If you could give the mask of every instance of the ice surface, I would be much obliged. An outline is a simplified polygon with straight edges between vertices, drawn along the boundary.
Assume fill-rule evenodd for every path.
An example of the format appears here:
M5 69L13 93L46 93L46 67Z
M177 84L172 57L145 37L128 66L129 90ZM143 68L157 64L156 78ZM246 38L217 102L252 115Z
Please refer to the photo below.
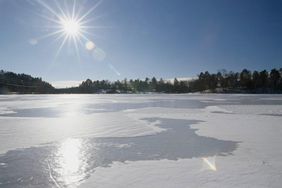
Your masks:
M189 94L187 95L24 95L0 96L0 152L0 187L130 187L281 187L282 171L282 129L281 125L282 115L282 95L213 95Z
M158 122L157 125L166 130L154 135L150 135L131 137L109 137L105 138L71 139L58 143L54 146L50 145L10 151L5 154L0 160L10 167L0 167L2 174L0 178L0 182L15 187L22 187L24 183L34 186L41 184L46 187L53 186L49 184L50 178L50 173L52 173L52 181L59 185L66 186L74 186L80 181L84 180L92 172L98 167L108 167L115 162L137 161L141 161L145 160L149 161L166 159L171 160L176 160L186 158L202 157L219 155L220 156L230 155L237 147L237 143L230 141L220 140L213 138L195 135L195 129L191 129L189 125L198 123L197 121L172 119L147 119L148 122ZM20 177L23 182L16 182ZM34 177L31 181L29 177Z

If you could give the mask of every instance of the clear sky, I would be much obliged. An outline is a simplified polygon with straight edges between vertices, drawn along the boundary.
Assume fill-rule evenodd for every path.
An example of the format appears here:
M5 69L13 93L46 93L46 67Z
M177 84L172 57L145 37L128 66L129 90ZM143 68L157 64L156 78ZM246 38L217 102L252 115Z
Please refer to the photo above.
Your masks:
M86 38L79 37L82 42L78 46L78 54L72 40L68 40L58 54L59 49L64 37L54 40L59 36L41 37L55 31L58 25L49 19L59 20L46 6L47 5L60 15L59 6L64 12L72 10L74 0L58 0L59 7L54 0L0 0L0 69L39 76L50 82L58 81L94 79L106 79L113 80L127 78L142 78L155 76L159 78L188 77L197 75L201 71L207 70L211 72L223 69L238 71L244 68L261 70L282 67L282 1L276 0L131 0L103 0L98 7L84 18L90 21L84 25L94 27L87 29L86 37L95 44L95 48L90 50L85 48ZM94 0L77 0L75 10L82 15L98 3Z

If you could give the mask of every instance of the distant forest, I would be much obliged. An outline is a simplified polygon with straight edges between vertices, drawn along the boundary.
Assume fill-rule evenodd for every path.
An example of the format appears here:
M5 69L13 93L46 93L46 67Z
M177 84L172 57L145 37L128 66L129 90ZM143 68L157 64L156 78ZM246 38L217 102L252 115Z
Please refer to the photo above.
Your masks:
M29 75L25 74L18 74L11 72L6 72L2 70L0 70L0 94L19 93L23 94L36 93L40 94L49 93L53 93L55 92L55 88L50 84L44 81L43 82L41 78L35 78Z
M178 80L176 77L173 81L169 81L162 79L151 78L130 80L125 79L112 82L105 80L98 81L100 80L92 81L90 78L82 82L78 87L74 87L61 89L56 89L50 84L44 81L40 78L35 78L29 75L23 74L18 74L10 72L0 71L0 93L4 94L15 93L25 94L32 93L44 94L73 93L147 93L151 92L164 93L185 93L194 92L217 93L282 93L282 68L278 69L273 69L270 71L262 70L264 71L250 71L245 69L240 72L235 72L223 70L216 73L202 72L196 78L189 80Z

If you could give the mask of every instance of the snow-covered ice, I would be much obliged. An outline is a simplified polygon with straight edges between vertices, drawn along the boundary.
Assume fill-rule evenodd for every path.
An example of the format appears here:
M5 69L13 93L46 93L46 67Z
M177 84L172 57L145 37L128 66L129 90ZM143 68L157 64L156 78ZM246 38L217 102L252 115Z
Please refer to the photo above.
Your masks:
M93 187L219 187L281 187L282 181L282 123L282 95L219 95L213 94L161 95L150 95L22 95L0 96L0 187L80 187L84 188Z

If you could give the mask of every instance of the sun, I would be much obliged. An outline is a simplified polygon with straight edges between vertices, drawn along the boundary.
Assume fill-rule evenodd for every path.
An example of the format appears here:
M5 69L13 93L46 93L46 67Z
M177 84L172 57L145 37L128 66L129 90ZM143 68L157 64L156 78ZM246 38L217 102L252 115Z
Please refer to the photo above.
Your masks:
M81 26L82 26L80 22L77 20L70 18L61 18L60 22L61 24L62 29L65 35L66 35L70 37L76 37L80 35L81 35L82 30Z
M64 5L60 4L58 0L54 0L55 6L52 4L48 4L47 1L41 0L36 0L42 7L46 9L49 14L45 15L38 14L42 17L46 19L52 24L47 27L49 31L47 34L43 36L38 38L40 40L44 38L51 37L55 37L55 41L61 41L55 57L56 58L66 43L72 43L75 49L76 53L79 59L79 50L80 52L79 46L84 46L88 50L92 50L96 46L93 41L88 38L89 34L93 36L93 32L89 32L88 30L98 29L102 27L95 25L88 25L93 21L98 19L91 14L99 5L103 0L99 0L94 6L87 10L86 11L80 3L81 7L76 1L78 0L73 0L65 1Z

